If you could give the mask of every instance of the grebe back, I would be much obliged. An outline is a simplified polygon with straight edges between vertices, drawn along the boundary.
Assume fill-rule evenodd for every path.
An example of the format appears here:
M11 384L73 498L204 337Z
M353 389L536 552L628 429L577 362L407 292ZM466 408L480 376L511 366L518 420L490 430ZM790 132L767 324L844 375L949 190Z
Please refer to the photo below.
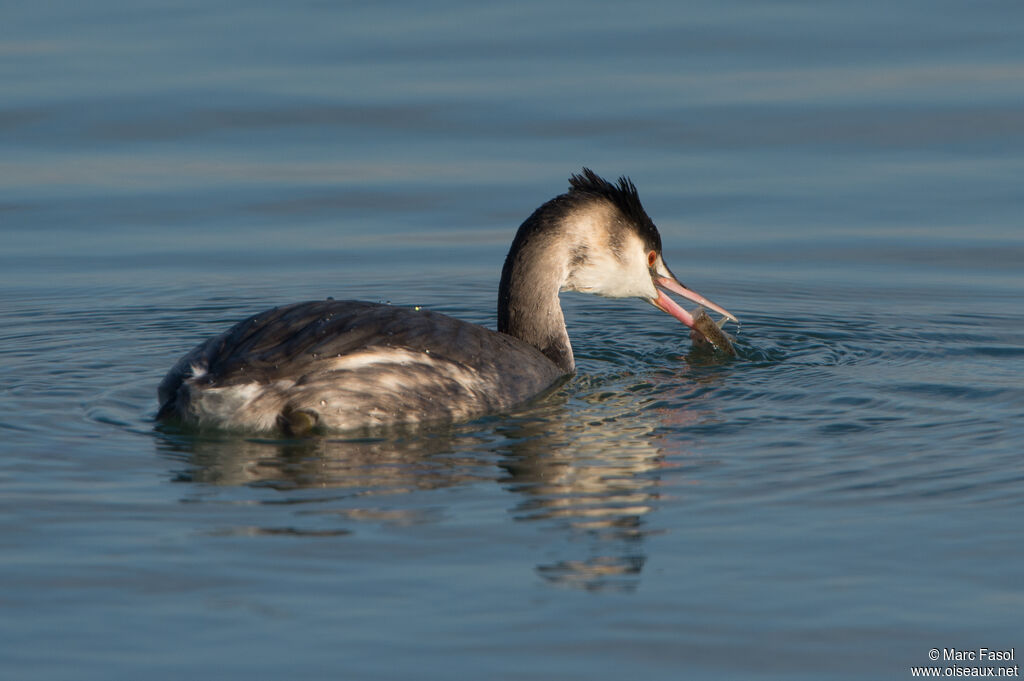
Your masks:
M662 260L660 235L640 203L635 186L625 177L613 185L586 168L570 178L570 191L543 204L520 226L506 258L499 287L497 332L438 313L359 301L310 301L276 308L248 318L192 350L178 361L159 385L159 418L196 426L303 434L311 430L350 430L411 423L458 421L524 404L575 371L573 355L558 296L563 290L588 292L610 297L641 297L692 328L695 319L665 294L669 290L735 319L731 314L680 284Z

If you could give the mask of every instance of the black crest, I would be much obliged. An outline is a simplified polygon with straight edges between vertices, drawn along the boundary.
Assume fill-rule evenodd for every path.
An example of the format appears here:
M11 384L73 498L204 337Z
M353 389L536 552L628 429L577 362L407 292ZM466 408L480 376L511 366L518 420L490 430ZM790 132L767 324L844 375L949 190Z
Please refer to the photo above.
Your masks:
M615 205L636 229L644 240L659 252L662 250L660 236L653 222L642 206L636 187L628 177L620 177L616 184L607 181L585 166L580 174L574 174L569 178L570 190L568 197L572 198L595 197L606 199Z

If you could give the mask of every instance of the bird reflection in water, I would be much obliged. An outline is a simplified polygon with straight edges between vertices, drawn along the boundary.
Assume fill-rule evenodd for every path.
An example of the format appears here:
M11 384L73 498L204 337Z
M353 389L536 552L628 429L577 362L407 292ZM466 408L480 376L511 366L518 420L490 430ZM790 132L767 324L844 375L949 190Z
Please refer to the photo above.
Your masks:
M547 523L559 538L538 561L537 574L549 583L593 590L636 588L647 559L644 540L652 531L647 517L659 507L661 477L669 465L686 454L674 447L672 438L660 439L656 430L692 418L686 410L660 408L657 403L677 403L661 385L656 397L643 398L618 386L589 388L579 378L574 387L516 414L438 430L391 434L387 437L355 439L256 440L227 435L196 435L165 428L157 442L162 454L183 464L176 477L177 481L204 484L189 494L189 501L203 501L223 485L255 489L260 504L301 504L294 523L313 526L289 528L289 533L321 536L349 532L324 528L316 523L345 521L405 525L440 522L452 509L436 505L387 504L385 495L408 494L482 482L496 482L518 497L509 511L518 522ZM281 534L281 528L267 528L262 534ZM265 489L281 492L268 501Z
M657 509L662 495L662 476L684 453L656 434L664 417L685 418L676 413L667 414L658 408L647 409L635 394L620 390L608 390L607 384L592 391L580 390L575 393L571 420L559 414L532 413L527 418L513 419L499 429L505 437L500 466L508 474L500 482L523 498L510 510L517 520L550 522L567 541L554 550L555 554L536 568L539 575L548 582L591 590L631 590L638 585L647 557L643 539L658 529L649 527L648 515Z

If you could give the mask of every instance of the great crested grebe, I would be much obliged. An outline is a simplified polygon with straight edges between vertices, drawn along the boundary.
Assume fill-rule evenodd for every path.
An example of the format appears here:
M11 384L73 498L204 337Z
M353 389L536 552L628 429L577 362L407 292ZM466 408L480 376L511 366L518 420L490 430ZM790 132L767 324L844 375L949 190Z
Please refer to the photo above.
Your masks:
M464 420L524 403L575 372L574 359L559 300L559 291L581 291L609 297L641 297L693 329L695 318L665 294L669 290L735 320L732 314L680 284L663 261L660 234L642 207L634 184L624 176L614 185L586 168L569 179L570 190L540 206L519 228L504 262L498 296L498 332L427 310L356 301L312 301L283 306L252 316L192 350L177 362L159 385L159 418L196 426L302 434L312 430L348 430L390 425Z

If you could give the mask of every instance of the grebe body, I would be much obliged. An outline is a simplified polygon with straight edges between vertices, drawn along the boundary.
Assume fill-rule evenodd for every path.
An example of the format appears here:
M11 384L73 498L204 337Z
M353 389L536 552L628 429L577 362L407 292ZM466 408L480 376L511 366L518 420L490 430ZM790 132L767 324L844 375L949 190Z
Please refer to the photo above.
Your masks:
M163 408L161 418L174 416L194 425L259 431L280 430L298 434L316 427L338 431L410 423L458 421L524 404L567 374L534 347L517 338L435 312L360 301L325 300L292 304L254 315L192 350L169 373L158 390Z

